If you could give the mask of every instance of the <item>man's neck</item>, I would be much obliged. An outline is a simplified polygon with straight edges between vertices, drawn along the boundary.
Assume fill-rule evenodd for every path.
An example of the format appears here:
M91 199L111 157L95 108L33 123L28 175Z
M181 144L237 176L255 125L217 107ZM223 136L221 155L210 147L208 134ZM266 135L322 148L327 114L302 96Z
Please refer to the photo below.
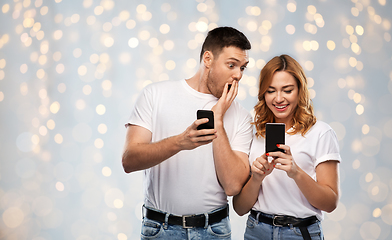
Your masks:
M190 87L191 87L197 91L202 93L206 93L209 94L210 92L207 87L207 83L208 73L202 69L198 69L200 70L192 77L188 79L186 79L186 81Z

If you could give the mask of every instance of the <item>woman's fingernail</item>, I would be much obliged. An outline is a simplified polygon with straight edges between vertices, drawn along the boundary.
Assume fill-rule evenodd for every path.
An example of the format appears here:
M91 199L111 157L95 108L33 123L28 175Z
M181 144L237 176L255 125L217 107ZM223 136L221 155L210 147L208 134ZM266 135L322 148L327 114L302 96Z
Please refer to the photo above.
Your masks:
M266 153L266 156L269 156L269 153Z
M275 146L280 147L280 144L278 144Z

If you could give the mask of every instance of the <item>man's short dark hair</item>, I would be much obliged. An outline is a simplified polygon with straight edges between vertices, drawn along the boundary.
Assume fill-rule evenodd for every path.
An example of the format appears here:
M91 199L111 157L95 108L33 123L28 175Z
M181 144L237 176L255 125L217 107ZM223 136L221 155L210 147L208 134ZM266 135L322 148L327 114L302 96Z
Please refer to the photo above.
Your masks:
M249 41L245 35L241 32L234 28L230 27L218 27L208 32L207 36L202 46L200 57L201 62L203 55L205 51L211 51L214 56L218 56L224 47L228 47L232 46L237 47L243 50L247 50L251 49L251 45Z

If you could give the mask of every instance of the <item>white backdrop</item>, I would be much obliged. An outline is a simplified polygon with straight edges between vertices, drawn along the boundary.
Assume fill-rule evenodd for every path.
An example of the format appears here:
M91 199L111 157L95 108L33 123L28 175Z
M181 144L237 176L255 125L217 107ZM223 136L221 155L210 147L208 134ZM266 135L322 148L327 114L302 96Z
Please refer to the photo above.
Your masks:
M330 124L337 131L343 160L341 164L341 184L342 196L338 208L331 214L327 214L323 223L326 239L391 239L392 211L392 164L390 151L392 144L392 87L391 0L319 0L311 1L277 0L253 1L211 0L166 1L62 0L0 0L0 228L0 239L31 239L35 240L64 239L88 240L93 239L139 239L143 193L141 172L125 174L121 165L121 154L125 136L125 123L142 88L150 83L170 79L179 80L192 76L198 68L200 48L208 30L218 26L232 26L244 32L251 42L250 63L240 84L238 101L251 112L256 102L258 75L265 62L276 55L287 53L297 59L305 68L318 118ZM242 239L246 217L239 217L231 211L233 239Z

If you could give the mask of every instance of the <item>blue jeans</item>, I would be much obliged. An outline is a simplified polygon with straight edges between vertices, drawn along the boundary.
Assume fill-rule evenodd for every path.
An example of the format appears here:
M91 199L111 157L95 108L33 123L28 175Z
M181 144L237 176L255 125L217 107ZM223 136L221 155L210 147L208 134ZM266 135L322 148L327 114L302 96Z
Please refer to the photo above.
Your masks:
M224 218L219 222L206 226L208 227L184 228L179 225L169 225L166 223L164 224L160 222L149 219L144 216L143 220L141 232L141 239L147 239L180 240L184 239L199 240L231 240L231 227L229 217ZM225 207L222 207L211 212L217 211Z
M248 217L246 229L244 236L244 240L257 240L261 239L266 240L303 240L303 238L300 229L297 227L290 226L284 227L273 226L256 220L253 216L249 215ZM308 230L312 240L323 240L323 234L320 221L308 226ZM265 216L272 217L272 215L265 214L263 213L259 213Z

